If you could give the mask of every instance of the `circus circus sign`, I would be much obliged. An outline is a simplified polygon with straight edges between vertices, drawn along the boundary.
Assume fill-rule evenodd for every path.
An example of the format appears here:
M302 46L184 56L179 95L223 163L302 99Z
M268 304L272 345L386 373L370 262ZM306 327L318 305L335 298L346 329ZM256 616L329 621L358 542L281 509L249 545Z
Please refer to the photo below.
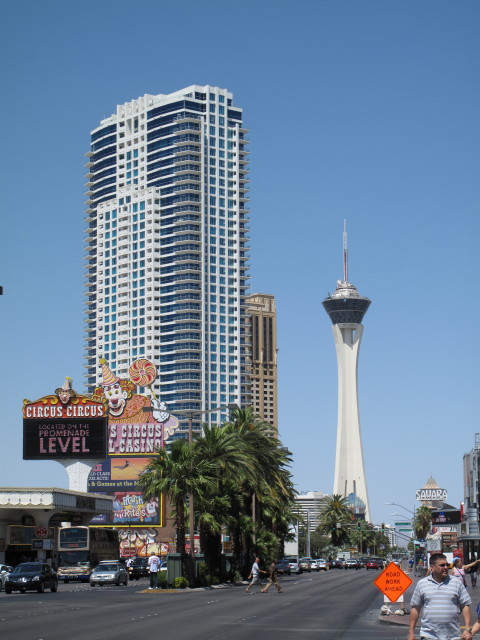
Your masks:
M447 499L447 490L441 488L435 487L437 488L424 488L416 490L416 500L421 501L441 501L445 502Z
M178 419L169 412L165 403L155 396L152 387L157 375L156 367L153 363L145 359L136 360L129 368L129 378L120 378L112 371L103 357L100 361L102 379L100 385L95 388L92 399L105 405L108 412L108 455L141 454L155 454L159 448L163 448L165 440L175 432L179 425ZM150 397L137 393L137 387L147 387L150 392Z
M103 458L107 451L107 408L103 403L75 392L72 387L72 380L67 377L62 387L57 388L54 393L43 397L35 401L24 400L23 407L23 459L28 460L43 459L58 460L62 459Z
M158 448L163 448L164 444L163 437L163 427L161 423L148 423L136 424L120 423L109 423L108 446L108 453L111 454L155 453Z

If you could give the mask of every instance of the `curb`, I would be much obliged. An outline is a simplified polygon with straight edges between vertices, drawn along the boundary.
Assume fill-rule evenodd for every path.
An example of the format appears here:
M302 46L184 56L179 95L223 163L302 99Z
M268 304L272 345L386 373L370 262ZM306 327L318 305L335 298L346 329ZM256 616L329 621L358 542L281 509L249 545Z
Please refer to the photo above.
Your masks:
M409 623L409 615L398 616L394 614L390 615L382 615L378 616L378 623L385 624L393 626L404 626L408 627Z

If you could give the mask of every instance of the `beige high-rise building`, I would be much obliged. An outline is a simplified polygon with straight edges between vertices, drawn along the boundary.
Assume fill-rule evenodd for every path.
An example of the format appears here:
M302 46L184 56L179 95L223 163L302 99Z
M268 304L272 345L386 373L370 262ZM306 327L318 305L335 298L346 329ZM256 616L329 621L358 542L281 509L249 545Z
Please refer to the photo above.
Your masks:
M277 389L277 344L275 299L273 295L256 293L246 297L247 315L250 321L251 333L251 394L253 410L260 419L271 424L277 433L278 429Z

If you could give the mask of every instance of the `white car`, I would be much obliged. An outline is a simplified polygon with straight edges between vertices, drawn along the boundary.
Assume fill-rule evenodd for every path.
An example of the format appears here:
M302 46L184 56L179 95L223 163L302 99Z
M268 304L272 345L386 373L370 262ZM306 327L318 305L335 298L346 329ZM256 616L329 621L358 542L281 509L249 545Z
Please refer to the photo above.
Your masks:
M311 570L314 571L319 571L319 568L317 560L311 560Z

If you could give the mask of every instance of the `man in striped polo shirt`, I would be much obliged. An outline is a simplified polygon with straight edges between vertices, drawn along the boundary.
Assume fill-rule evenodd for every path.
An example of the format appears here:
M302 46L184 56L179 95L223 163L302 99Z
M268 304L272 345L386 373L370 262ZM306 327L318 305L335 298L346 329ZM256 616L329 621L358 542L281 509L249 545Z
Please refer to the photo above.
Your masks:
M430 556L430 575L418 581L411 600L411 608L408 640L415 640L415 626L423 606L420 637L423 640L471 640L472 636L470 609L471 599L461 581L454 577L449 575L449 564L444 554L436 553ZM465 631L461 633L458 617L459 609L463 615L466 627Z

